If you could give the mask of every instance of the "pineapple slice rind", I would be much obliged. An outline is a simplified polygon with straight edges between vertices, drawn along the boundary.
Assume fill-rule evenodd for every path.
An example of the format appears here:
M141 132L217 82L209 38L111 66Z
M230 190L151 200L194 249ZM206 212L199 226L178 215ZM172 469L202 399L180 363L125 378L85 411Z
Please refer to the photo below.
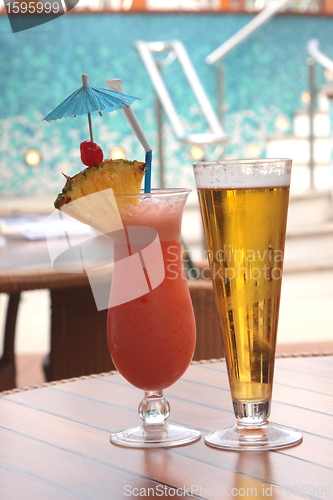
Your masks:
M147 167L145 163L141 162L124 160L106 160L94 167L89 167L72 177L66 177L67 181L61 193L57 197L54 204L55 208L59 209L66 204L90 194L111 188L115 194L132 194L139 193L143 176Z

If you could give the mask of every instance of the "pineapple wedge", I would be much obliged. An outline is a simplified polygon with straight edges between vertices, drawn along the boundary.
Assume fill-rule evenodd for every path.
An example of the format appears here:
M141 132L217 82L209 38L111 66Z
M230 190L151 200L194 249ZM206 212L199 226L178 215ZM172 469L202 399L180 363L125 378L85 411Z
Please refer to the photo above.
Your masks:
M54 202L55 208L81 222L89 225L101 234L105 234L123 228L120 213L133 205L137 205L139 197L114 197L114 194L133 194L140 193L141 183L147 167L144 162L121 160L106 160L96 166L87 168L72 177L66 176L67 181L63 189Z
M67 181L61 193L57 197L54 203L55 208L60 209L65 205L87 195L111 188L115 194L132 194L139 193L143 176L147 167L145 163L136 161L121 160L106 160L99 164L93 167L88 167L72 177L66 176Z

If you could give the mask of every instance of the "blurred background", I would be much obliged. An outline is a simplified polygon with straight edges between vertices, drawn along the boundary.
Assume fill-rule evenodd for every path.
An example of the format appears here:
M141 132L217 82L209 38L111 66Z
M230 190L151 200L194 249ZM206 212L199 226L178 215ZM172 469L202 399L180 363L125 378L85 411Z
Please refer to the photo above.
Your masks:
M82 169L79 150L79 143L89 137L85 116L47 123L42 118L80 86L82 73L88 73L91 85L106 87L105 79L121 77L125 93L141 98L132 107L153 148L153 187L189 187L193 189L184 217L183 238L194 261L205 259L202 229L192 171L192 162L199 159L277 157L293 158L293 168L285 270L278 341L283 351L288 346L328 349L333 343L333 200L333 0L254 0L79 0L67 0L65 5L70 12L50 22L28 30L12 33L4 5L0 11L0 218L25 214L49 214L53 209L53 200L64 184L61 172L71 176ZM48 351L49 333L48 295L46 291L33 291L22 294L17 326L16 351L20 354L43 354ZM105 157L122 157L144 161L144 153L121 111L93 118L95 139L102 147ZM2 293L0 300L2 333L7 296ZM170 102L161 91L161 80Z
M125 92L141 98L132 106L154 149L154 184L158 184L158 144L156 106L156 93L135 45L140 40L149 42L176 40L182 42L213 107L221 118L228 138L223 151L224 157L255 157L275 155L293 156L297 180L292 187L295 192L309 189L308 153L306 119L302 120L309 108L309 76L307 43L317 37L322 52L333 59L333 41L332 18L328 12L329 1L313 0L297 2L286 2L280 11L215 64L207 64L206 58L256 16L256 10L264 7L266 2L193 1L95 1L81 0L70 13L41 26L13 34L5 13L0 17L1 77L0 131L1 135L1 196L41 196L57 192L62 185L60 171L70 175L81 167L78 144L87 137L86 119L81 117L48 123L42 122L43 117L67 96L81 86L81 73L88 73L92 85L103 87L107 78L122 78ZM325 189L332 176L327 175L330 169L329 98L333 88L333 72L319 66L316 71L317 103L322 115L317 117L319 141L316 145L315 187ZM206 125L197 102L186 81L177 59L163 66L163 76L187 134L203 132ZM142 158L142 150L121 111L94 118L95 134L107 157L117 145L128 158ZM194 185L191 167L193 156L201 153L176 140L170 122L164 119L163 128L165 185ZM221 146L214 145L203 152L207 160L221 155ZM218 67L223 67L223 88L218 88ZM168 53L161 53L160 59L164 59ZM140 7L146 11L132 11ZM33 149L35 156L29 154Z

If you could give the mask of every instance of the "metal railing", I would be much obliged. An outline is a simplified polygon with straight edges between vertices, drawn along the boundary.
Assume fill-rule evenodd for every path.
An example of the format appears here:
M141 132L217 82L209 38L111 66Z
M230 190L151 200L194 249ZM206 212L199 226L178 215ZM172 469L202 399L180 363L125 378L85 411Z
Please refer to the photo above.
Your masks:
M224 70L222 60L235 48L241 44L254 33L263 26L282 9L292 0L274 0L269 4L247 24L206 57L206 63L210 65L216 65L216 69L218 113L221 123L224 123Z
M314 59L314 61L324 68L327 69L333 73L333 60L332 60L322 53L319 49L319 44L320 46L319 40L315 39L311 39L308 43L307 46L308 52L310 56Z
M227 142L227 137L201 83L194 67L183 44L179 41L157 42L151 42L137 41L135 45L149 76L154 88L157 98L157 114L159 153L160 175L160 183L163 188L163 169L164 171L163 158L162 121L162 111L163 109L170 123L176 137L179 141L187 144L200 146L221 144ZM179 64L196 99L202 115L205 119L207 123L209 132L199 134L187 133L180 118L163 78L162 68L178 59ZM167 53L166 57L163 61L153 58L155 54Z
M171 124L175 134L179 141L191 144L205 145L225 142L227 138L217 117L213 109L191 61L183 44L179 41L159 42L147 42L139 41L135 44L153 85L156 93ZM172 62L177 59L192 90L196 98L203 116L206 120L211 132L200 134L187 134L180 119L168 90L163 79L160 69L161 67L161 62L154 59L153 54L159 54L162 52L169 52L168 58L172 58Z
M290 0L274 0L248 23L215 50L211 54L207 56L206 61L207 64L211 65L219 63L223 58L237 46L238 46L250 36L265 24L281 10Z

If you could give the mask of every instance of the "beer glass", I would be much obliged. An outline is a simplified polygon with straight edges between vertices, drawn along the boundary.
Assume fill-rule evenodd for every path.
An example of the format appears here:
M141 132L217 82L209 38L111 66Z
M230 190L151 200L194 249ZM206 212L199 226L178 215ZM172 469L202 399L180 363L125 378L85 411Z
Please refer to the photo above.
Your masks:
M237 421L236 425L226 429L213 432L205 436L205 442L214 447L237 450L277 449L300 443L303 435L298 431L269 423L279 309L291 169L291 159L245 159L194 163L194 170L216 303L221 327L233 406Z

